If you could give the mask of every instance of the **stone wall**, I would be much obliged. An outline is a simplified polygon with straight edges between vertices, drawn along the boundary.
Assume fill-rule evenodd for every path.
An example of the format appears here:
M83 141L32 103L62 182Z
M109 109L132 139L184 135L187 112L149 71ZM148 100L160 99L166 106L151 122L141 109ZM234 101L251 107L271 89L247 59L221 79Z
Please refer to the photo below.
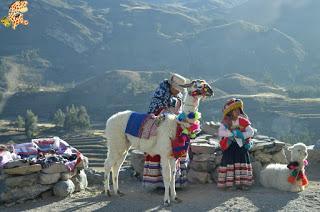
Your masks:
M44 197L55 195L61 197L65 197L74 192L84 190L88 184L86 175L84 171L87 159L77 165L74 171L69 171L63 163L54 163L45 169L39 164L32 164L25 160L17 160L9 162L4 166L6 167L0 169L0 203L8 203L12 204L15 202L19 203L29 199L33 199L39 196Z

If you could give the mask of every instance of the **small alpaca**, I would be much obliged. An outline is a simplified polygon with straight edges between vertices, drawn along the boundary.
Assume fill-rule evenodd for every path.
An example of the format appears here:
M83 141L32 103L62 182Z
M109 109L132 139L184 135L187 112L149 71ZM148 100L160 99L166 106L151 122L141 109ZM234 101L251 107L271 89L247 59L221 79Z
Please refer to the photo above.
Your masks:
M270 187L275 188L279 190L294 192L298 192L303 191L308 184L308 181L305 174L305 167L307 164L307 159L306 161L308 155L307 150L307 146L302 143L297 143L287 149L291 152L291 161L288 165L282 164L271 164L267 165L265 169L261 171L260 176L260 180L261 184L265 187Z

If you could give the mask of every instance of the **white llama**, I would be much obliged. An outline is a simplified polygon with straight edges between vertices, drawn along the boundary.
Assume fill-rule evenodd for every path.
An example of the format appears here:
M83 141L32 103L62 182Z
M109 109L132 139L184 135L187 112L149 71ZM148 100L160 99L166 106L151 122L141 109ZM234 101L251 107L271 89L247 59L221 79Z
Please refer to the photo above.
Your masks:
M175 184L175 167L176 160L172 155L172 151L171 140L175 138L176 134L177 123L176 116L172 114L166 114L164 119L160 124L157 130L157 135L149 138L151 139L143 139L135 137L125 133L125 131L129 118L133 111L123 111L113 115L108 119L106 124L105 135L107 139L108 154L104 164L105 171L104 182L105 191L108 196L110 196L110 187L109 183L110 171L112 171L113 189L115 194L122 195L118 188L118 177L120 168L130 148L132 147L152 155L161 155L161 163L163 179L165 187L164 203L166 206L170 205L170 197L171 195L171 200L177 201L179 200L176 195ZM201 98L207 96L213 96L213 91L209 84L202 80L195 80L190 83L182 86L187 88L188 93L184 100L183 111L187 114L190 112L197 112ZM170 196L169 194L169 187L170 188Z
M296 192L303 191L306 185L302 185L301 182L289 183L288 178L292 172L285 164L268 164L266 168L261 171L260 176L260 181L263 186L266 187L276 188L276 189L285 191ZM306 145L302 143L297 143L287 149L291 151L291 157L290 161L296 163L296 167L297 171L302 171L304 174L305 161L308 155Z

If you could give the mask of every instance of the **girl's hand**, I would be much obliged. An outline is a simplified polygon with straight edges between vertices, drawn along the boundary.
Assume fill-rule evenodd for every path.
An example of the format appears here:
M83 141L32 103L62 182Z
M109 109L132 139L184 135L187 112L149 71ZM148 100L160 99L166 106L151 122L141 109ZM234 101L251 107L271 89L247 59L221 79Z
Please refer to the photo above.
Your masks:
M238 130L233 130L233 133L235 137L240 138L244 140L244 138L243 134L240 130L236 129Z
M244 144L244 147L246 150L250 150L252 148L253 144L251 141L249 142Z

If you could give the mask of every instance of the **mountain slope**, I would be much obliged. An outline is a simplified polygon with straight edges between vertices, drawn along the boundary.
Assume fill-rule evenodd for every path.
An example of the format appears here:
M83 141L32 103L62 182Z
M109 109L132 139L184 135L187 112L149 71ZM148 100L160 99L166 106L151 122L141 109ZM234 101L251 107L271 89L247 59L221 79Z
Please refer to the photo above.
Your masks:
M261 72L270 74L278 82L288 82L288 75L294 75L307 67L304 61L308 55L303 45L290 36L277 29L239 20L229 21L226 9L242 5L246 1L192 1L179 4L153 4L144 2L124 0L118 1L100 1L96 0L88 1L80 0L76 2L69 0L33 0L25 16L31 23L26 27L21 26L15 31L6 28L1 31L1 38L7 42L2 44L0 51L0 58L11 56L20 55L22 51L37 51L39 56L48 62L50 66L43 69L43 82L52 81L59 84L64 83L83 81L106 70L122 69L139 70L175 70L180 73L190 75L194 73L211 78L221 76L221 74L238 72L256 78L260 76ZM208 3L213 10L209 12L203 9ZM21 61L19 65L32 68L29 64ZM2 6L0 12L5 13L6 8Z

